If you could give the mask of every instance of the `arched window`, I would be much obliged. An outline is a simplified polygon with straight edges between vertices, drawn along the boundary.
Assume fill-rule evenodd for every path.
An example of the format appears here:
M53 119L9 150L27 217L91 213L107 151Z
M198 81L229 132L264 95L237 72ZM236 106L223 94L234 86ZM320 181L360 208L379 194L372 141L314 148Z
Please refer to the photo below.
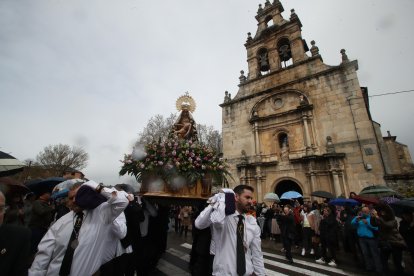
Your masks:
M262 74L266 74L269 72L270 68L268 54L268 52L266 48L263 48L258 51L258 55L259 69Z
M286 133L283 132L279 134L278 137L279 148L282 149L288 147L289 145L288 137Z
M271 16L267 16L269 17L266 17L265 22L266 22L266 26L269 27L270 27L274 25L273 18Z
M288 38L283 38L278 42L277 47L281 63L281 67L284 68L293 64L292 60L292 56L291 51L290 42Z

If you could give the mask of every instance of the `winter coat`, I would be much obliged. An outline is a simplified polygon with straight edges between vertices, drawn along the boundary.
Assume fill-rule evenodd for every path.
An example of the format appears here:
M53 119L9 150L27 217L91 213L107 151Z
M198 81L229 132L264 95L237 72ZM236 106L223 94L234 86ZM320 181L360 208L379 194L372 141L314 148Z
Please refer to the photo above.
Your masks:
M320 232L320 239L322 243L336 243L337 240L338 224L334 214L332 214L327 217L326 217L321 220L319 228Z
M398 224L394 217L394 219L392 219L386 220L380 217L372 217L371 220L371 224L374 226L378 226L379 229L378 234L379 242L380 246L385 247L389 246L388 245L388 244L394 247L406 249L406 244L403 238L399 232L398 229Z
M282 238L288 238L293 240L295 237L296 233L296 229L295 222L293 214L283 215L278 214L276 217L277 218L277 222L280 228Z
M410 251L414 251L414 227L412 223L411 224L407 221L403 220L401 220L399 230L400 233L403 237L406 243L408 248Z

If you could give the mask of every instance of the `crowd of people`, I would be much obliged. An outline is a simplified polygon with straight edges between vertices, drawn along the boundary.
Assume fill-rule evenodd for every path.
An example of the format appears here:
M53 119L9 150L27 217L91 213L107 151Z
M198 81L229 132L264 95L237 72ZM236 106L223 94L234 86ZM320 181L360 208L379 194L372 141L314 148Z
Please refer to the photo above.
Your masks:
M129 185L119 184L111 188L105 187L93 181L75 181L64 198L52 199L52 192L47 189L28 194L4 192L0 191L0 275L151 275L167 245L167 234L169 218L169 208L154 204L134 193Z
M74 181L66 195L60 198L54 198L49 190L25 194L0 193L0 243L1 247L0 270L3 275L151 275L166 248L168 231L175 232L177 237L193 239L189 267L192 275L265 275L261 242L266 239L280 244L288 262L294 263L294 255L311 256L315 262L335 267L342 264L337 257L338 249L352 256L355 262L366 270L382 274L390 271L389 260L392 255L394 270L401 276L404 272L404 260L414 262L414 224L412 211L402 212L396 217L392 208L385 201L375 205L335 206L325 202L300 202L296 200L268 204L253 201L254 188L241 184L233 189L224 189L206 201L200 201L196 204L164 205L151 202L133 191L129 185L119 184L110 188L91 181ZM403 258L405 254L410 254L410 258Z
M292 247L297 249L300 256L311 255L317 263L324 264L335 267L339 265L336 253L341 250L353 258L355 264L369 272L386 273L390 271L388 263L391 254L395 271L401 276L404 271L404 259L414 263L414 227L413 214L410 210L402 211L397 218L390 205L381 201L377 204L335 206L326 201L322 203L314 202L305 202L301 204L296 200L282 204L274 203L269 206L263 203L254 207L258 223L261 229L262 239L269 239L282 243L286 258L293 263L292 252ZM404 254L410 255L404 258Z

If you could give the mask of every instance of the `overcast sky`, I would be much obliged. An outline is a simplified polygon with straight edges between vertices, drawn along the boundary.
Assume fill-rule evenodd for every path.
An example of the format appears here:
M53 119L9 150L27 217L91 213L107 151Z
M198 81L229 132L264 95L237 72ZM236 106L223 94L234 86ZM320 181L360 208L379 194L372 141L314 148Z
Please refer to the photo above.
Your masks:
M150 117L159 114L166 116L175 111L175 100L187 90L198 104L193 118L199 123L209 125L221 130L221 109L218 105L223 101L225 89L236 96L240 69L247 71L245 44L247 31L255 34L257 26L256 15L258 4L266 1L246 0L210 0L206 1L184 0L155 1L141 0L108 1L100 0L54 0L44 1L0 0L0 94L2 130L0 137L0 149L22 160L35 157L47 145L61 143L83 147L90 156L88 167L83 171L88 178L110 184L130 180L117 177L123 154L131 152L133 144ZM359 60L359 85L368 87L370 95L414 89L413 73L414 51L414 39L412 35L414 0L347 0L281 0L285 9L284 18L289 19L290 9L294 8L303 25L302 35L310 47L310 41L315 40L325 63L329 65L338 65L341 60L340 49L345 48L349 58ZM370 98L371 112L374 120L381 124L383 135L388 130L414 153L413 108L414 92Z

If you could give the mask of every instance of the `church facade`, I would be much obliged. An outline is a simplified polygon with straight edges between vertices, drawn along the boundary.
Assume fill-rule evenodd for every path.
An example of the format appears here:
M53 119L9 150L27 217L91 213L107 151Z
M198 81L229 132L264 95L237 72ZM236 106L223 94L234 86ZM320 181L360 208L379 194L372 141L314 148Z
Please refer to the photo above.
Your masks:
M256 17L258 24L257 33L253 36L249 33L245 45L247 52L248 73L241 71L239 88L233 99L227 91L222 106L222 117L223 153L230 165L230 170L234 179L230 186L240 183L251 185L256 189L258 200L262 200L264 195L269 192L275 192L280 196L283 192L294 190L309 198L312 191L322 190L330 192L337 196L342 195L348 196L350 192L358 192L364 187L375 184L386 184L403 189L407 186L413 186L414 178L412 161L407 147L397 142L394 136L382 137L380 125L372 120L369 109L368 88L360 86L357 75L358 65L357 60L349 60L343 48L338 55L339 64L335 66L325 65L314 40L309 48L301 33L302 23L293 9L288 20L282 17L283 5L277 0L271 3L267 0L264 5L260 5Z

